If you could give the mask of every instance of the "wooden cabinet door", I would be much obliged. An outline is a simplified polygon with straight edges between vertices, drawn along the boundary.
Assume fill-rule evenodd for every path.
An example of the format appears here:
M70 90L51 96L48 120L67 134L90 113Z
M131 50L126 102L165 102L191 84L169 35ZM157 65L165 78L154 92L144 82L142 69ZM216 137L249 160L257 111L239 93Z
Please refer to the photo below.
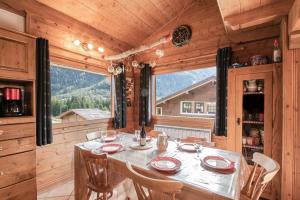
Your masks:
M3 200L36 200L37 198L37 192L36 183L36 179L29 179L31 180L27 180L14 185L13 185L0 189L0 199Z
M30 152L21 153L8 156L0 157L0 188L2 188L11 185L30 179L35 178L36 174L36 158L35 151L28 151Z
M235 132L235 145L236 151L243 153L247 161L247 157L245 151L249 150L250 151L260 151L265 154L271 157L272 147L272 132L273 120L272 116L273 104L273 89L272 72L266 72L264 73L256 73L250 74L236 75L235 84L236 93L235 100L236 121ZM247 140L247 144L243 144L243 137L249 137L249 133L251 129L262 130L264 134L259 133L260 141L259 145L249 145ZM247 83L251 85L251 81L258 83L259 81L262 85L262 91L259 92L255 91L256 92L249 91L252 87L247 88ZM251 110L261 110L257 112L249 112L250 108L248 108L251 103L255 104ZM262 114L260 118L258 114Z
M22 34L3 29L0 28L0 78L28 80L35 80L35 38Z

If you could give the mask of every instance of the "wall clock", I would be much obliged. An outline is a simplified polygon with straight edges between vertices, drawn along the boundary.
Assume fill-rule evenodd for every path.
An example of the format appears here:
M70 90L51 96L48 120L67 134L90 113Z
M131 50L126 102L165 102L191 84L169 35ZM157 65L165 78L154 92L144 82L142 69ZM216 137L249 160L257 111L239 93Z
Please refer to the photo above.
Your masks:
M174 31L172 35L172 43L177 47L181 47L187 44L191 38L192 34L192 30L191 30L190 26L186 25L182 25L178 27L174 30Z

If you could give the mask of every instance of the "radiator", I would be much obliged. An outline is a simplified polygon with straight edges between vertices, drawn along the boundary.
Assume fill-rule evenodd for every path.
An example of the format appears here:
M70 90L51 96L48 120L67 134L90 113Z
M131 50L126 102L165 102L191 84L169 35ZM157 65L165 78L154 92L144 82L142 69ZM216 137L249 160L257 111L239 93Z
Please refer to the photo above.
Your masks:
M156 124L155 126L154 124L154 130L165 132L169 137L174 138L178 138L195 137L204 138L208 141L206 142L211 142L211 134L212 134L210 129L191 128L187 127L172 126L166 125L160 125Z

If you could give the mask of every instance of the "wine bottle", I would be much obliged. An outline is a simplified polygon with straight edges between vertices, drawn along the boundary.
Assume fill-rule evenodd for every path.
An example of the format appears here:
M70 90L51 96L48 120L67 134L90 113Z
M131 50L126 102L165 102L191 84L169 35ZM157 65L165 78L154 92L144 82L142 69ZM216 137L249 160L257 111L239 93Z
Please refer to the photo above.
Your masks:
M145 126L145 122L142 122L142 128L140 134L140 146L145 146L146 144L146 137Z
M273 62L276 63L281 62L281 48L280 50L278 42L275 38L274 42L273 53Z

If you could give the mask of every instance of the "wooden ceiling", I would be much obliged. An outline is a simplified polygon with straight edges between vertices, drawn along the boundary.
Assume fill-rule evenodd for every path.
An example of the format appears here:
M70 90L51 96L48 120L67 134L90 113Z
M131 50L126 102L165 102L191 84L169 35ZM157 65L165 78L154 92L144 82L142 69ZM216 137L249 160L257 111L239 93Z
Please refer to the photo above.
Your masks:
M217 0L221 14L223 18L224 24L227 32L231 32L233 30L238 30L255 26L273 21L287 14L292 6L293 0Z
M93 27L119 40L127 43L132 47L141 44L142 41L158 30L181 13L185 8L190 6L197 1L198 2L202 2L195 0L138 0L89 0L91 1L83 0L65 0L58 3L57 0L35 0L52 8Z

